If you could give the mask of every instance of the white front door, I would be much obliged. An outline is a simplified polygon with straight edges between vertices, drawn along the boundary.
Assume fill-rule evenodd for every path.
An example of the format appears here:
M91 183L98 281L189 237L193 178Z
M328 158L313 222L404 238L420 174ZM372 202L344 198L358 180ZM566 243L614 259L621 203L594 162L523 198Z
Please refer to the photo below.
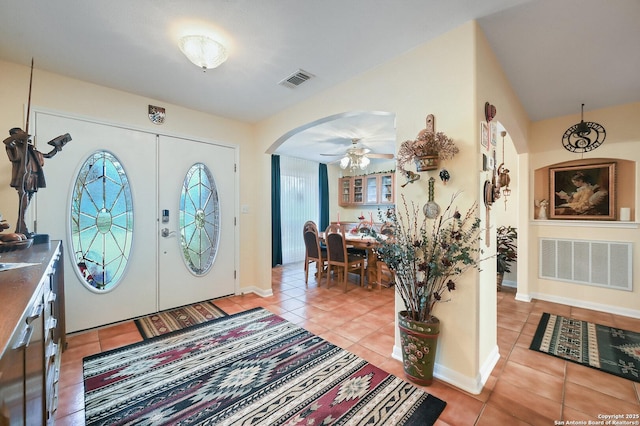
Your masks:
M36 232L49 235L50 239L62 240L65 253L65 305L67 332L90 328L154 312L157 304L157 272L156 211L147 207L156 205L156 135L45 113L35 112L35 132L37 147L42 153L50 149L46 142L61 134L69 133L73 139L54 157L45 160L44 170L47 186L37 192ZM74 252L71 244L70 209L75 179L81 166L91 154L100 150L107 150L119 160L129 180L132 194L134 213L132 247L125 271L119 283L111 291L99 292L86 287L78 272L78 267L82 254Z
M73 139L55 157L45 160L44 170L47 186L37 192L37 205L33 203L28 209L35 209L36 231L63 242L65 253L65 288L67 333L137 317L161 310L215 297L231 294L235 291L235 238L234 215L236 202L234 165L235 161L235 149L183 139L172 138L91 121L66 117L51 113L36 111L33 118L37 147L42 152L48 152L50 147L45 143L61 134L69 133ZM133 229L131 251L123 274L118 284L106 291L99 291L86 284L79 271L80 254L74 253L71 241L71 204L75 181L81 166L92 153L105 149L119 161L129 181L133 203ZM200 275L190 273L181 254L178 222L180 193L186 172L193 162L202 162L208 166L217 183L222 208L220 216L222 225L217 255L208 273ZM169 210L169 223L162 223L161 210ZM163 228L170 228L169 237L161 237Z
M159 258L159 308L162 310L195 302L233 294L235 290L235 224L235 152L233 148L172 137L161 136L159 140L159 192L158 199L160 211ZM194 175L185 188L185 179L194 166L200 166L201 177ZM180 220L182 209L184 217ZM207 229L207 222L212 226Z

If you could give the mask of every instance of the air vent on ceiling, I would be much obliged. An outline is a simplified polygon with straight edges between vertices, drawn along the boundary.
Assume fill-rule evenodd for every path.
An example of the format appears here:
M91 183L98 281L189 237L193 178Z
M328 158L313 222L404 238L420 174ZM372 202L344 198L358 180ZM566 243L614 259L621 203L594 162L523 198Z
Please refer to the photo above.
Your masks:
M314 75L306 71L300 69L295 72L289 76L278 83L280 85L290 88L295 88L315 76Z

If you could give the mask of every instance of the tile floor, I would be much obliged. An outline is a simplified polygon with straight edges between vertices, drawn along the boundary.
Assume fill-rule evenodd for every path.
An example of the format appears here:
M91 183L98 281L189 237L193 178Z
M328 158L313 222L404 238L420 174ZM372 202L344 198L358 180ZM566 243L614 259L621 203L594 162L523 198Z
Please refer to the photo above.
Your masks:
M481 394L472 395L437 380L424 390L448 402L436 425L557 425L571 421L597 421L600 414L640 415L640 384L543 354L528 349L542 312L549 312L640 332L640 320L541 301L528 303L516 301L514 291L506 289L498 293L498 341L501 357ZM391 373L403 378L401 363L390 356L394 342L394 288L368 290L357 286L357 276L351 276L350 289L345 295L342 285L332 282L328 290L324 279L321 286L311 277L306 288L302 264L274 268L272 274L273 296L264 298L251 294L218 299L215 303L230 314L261 306L356 354ZM133 322L128 321L104 328L68 335L68 347L62 358L59 405L56 415L56 425L84 425L82 370L82 357L142 340Z

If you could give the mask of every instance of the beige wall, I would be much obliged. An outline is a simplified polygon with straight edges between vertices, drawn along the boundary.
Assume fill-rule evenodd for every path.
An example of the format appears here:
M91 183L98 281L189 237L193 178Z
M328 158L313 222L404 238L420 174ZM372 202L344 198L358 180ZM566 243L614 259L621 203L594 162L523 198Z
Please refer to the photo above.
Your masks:
M479 121L483 120L476 93L476 40L480 35L476 23L470 22L406 54L259 123L258 136L262 151L267 152L270 146L288 131L327 116L349 111L387 111L397 114L397 147L404 140L413 139L424 126L427 114L434 114L436 130L444 132L455 140L461 152L453 159L443 163L453 176L447 185L436 184L435 201L444 207L456 191L463 191L456 204L462 209L466 209L479 199L481 163L478 158ZM494 332L485 337L490 341L486 345L495 349L495 268L489 283L480 284L478 272L470 271L462 277L450 303L437 305L436 314L442 321L442 331L439 344L436 373L446 380L471 391L477 391L482 368L490 351L479 352L479 322L481 315L480 286L487 287L489 294L486 298L494 300L487 314L493 317ZM420 181L401 190L402 177L396 179L397 201L401 194L421 205L427 201L427 173L423 173ZM263 202L268 203L269 182L263 184ZM518 117L509 116L508 120L518 129L522 126ZM492 87L500 87L506 82L487 79ZM517 130L519 137L523 138L524 130ZM509 96L505 97L510 104L515 101ZM264 168L269 164L265 154Z
M252 205L248 214L239 215L240 243L240 286L244 288L257 288L270 293L270 279L264 280L264 271L261 275L255 259L265 256L255 243L256 218L264 216L264 210L249 201L257 199L255 181L260 178L254 172L253 165L262 157L253 147L254 133L251 125L215 116L135 95L103 87L36 69L33 74L32 106L71 115L95 118L103 122L119 124L133 128L218 142L239 146L240 158L240 204ZM0 131L5 132L2 139L8 136L9 128L24 127L29 84L30 68L0 61ZM0 161L0 210L13 227L17 218L17 192L9 186L11 174L10 161ZM148 104L164 106L167 112L166 122L162 126L152 125L147 116ZM58 155L53 161L65 161L65 155ZM72 149L72 143L66 149Z
M578 114L533 123L531 127L529 174L528 178L529 186L534 188L527 202L527 210L520 215L530 220L530 233L528 244L529 273L523 282L519 281L518 292L526 296L631 316L640 317L640 258L637 252L640 246L639 224L635 223L588 221L534 221L534 194L542 194L547 188L540 188L540 177L536 183L536 170L542 170L551 165L575 160L592 161L596 159L618 160L621 166L616 185L622 200L632 211L632 220L637 220L639 201L638 193L639 171L637 165L640 160L640 130L637 125L637 119L640 115L640 102L609 108L585 112L585 121L594 121L603 125L607 133L605 142L594 151L582 154L572 153L563 148L561 141L564 131L581 120ZM538 241L540 237L633 242L634 246L633 276L634 290L630 292L542 279L538 278L537 270L538 260Z
M480 139L479 123L485 120L484 105L486 101L496 107L497 114L494 120L500 123L507 131L505 155L509 154L508 165L514 180L512 188L513 194L508 205L508 214L505 210L504 199L498 199L488 211L482 204L482 197L480 196L482 224L489 229L489 245L485 247L485 252L490 258L483 263L478 286L478 318L477 322L478 334L477 348L480 373L484 379L497 361L497 333L496 278L495 243L496 239L495 230L497 226L508 224L515 227L526 235L519 220L520 200L525 192L518 185L519 166L514 159L513 152L526 152L529 121L527 115L510 85L493 52L480 28L475 26L476 70L475 104L477 108L475 119L477 129L476 140ZM502 138L499 134L496 149L497 168L502 159ZM482 183L486 180L492 181L492 171L480 173ZM478 145L478 153L483 152L491 155L491 148L488 152ZM508 216L512 218L506 224Z

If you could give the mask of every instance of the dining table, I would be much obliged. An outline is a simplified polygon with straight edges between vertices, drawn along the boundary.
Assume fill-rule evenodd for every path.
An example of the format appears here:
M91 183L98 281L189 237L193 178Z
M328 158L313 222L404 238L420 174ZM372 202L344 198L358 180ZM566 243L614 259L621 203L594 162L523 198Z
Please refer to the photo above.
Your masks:
M366 288L373 288L376 284L380 285L378 274L377 261L378 263L377 255L375 251L376 247L380 244L374 236L362 233L345 232L345 238L346 244L348 248L354 248L364 250L366 250L367 255L367 259L365 273L367 284ZM324 243L324 232L319 232L319 240Z

